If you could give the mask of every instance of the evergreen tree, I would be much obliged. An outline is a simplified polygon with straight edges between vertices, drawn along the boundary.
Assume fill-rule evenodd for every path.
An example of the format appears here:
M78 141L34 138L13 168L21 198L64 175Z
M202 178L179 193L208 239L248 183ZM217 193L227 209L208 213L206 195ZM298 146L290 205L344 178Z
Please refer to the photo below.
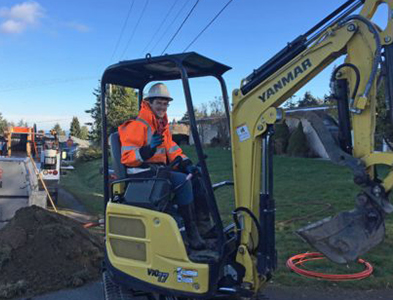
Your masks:
M290 136L288 143L287 150L287 152L289 156L302 157L307 157L308 155L309 150L308 146L307 139L303 131L303 127L302 122L299 122L298 126Z
M323 104L323 101L320 100L312 95L311 92L307 91L304 95L302 99L299 100L297 107L314 107Z
M108 133L117 131L117 127L126 121L137 117L138 113L138 105L137 94L135 90L131 88L127 88L120 86L112 86L112 90L106 101L107 105L107 123ZM99 142L101 139L101 96L100 89L96 88L93 93L96 97L96 102L93 108L85 112L90 113L94 121L92 125L92 130L90 133L90 138L94 141Z
M377 92L377 106L376 110L377 114L376 125L376 129L377 139L381 140L383 138L387 139L388 141L393 142L393 125L390 119L389 112L389 108L386 102L385 97L385 89L384 82L382 80Z
M2 114L0 112L0 135L3 134L6 129L8 125L7 120L3 118Z
M59 123L56 123L52 129L52 130L56 131L56 132L59 136L61 135L65 135L65 132L61 127Z
M18 122L18 125L16 126L23 127L28 127L28 123L26 122L22 119Z
M82 126L80 130L79 138L80 138L84 140L88 140L89 138L89 131L87 127L88 126Z
M81 130L80 125L78 118L74 116L70 125L70 135L73 136L80 138L80 134Z

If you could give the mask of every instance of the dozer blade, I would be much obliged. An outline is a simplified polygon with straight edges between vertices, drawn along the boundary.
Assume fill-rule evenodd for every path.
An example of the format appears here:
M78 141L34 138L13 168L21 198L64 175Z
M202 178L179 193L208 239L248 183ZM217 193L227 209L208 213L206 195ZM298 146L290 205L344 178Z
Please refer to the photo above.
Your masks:
M296 231L299 236L335 263L343 264L356 261L360 255L365 253L383 241L385 233L385 228L384 217L382 212L374 208L357 207L353 210L340 213L334 217L329 217L304 227Z

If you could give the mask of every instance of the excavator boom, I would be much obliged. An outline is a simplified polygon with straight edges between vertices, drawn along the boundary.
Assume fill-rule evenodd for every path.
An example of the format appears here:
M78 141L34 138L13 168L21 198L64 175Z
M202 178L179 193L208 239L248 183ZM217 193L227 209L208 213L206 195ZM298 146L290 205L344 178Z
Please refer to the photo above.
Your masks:
M273 132L272 125L284 118L284 113L279 107L297 91L339 57L345 56L345 64L338 67L331 81L337 86L336 97L339 103L341 139L340 145L336 143L319 118L315 114L309 113L308 119L320 138L331 160L335 163L350 168L354 175L354 181L362 190L356 198L356 208L352 211L342 213L335 217L326 219L301 229L297 232L300 236L335 262L342 263L353 261L383 240L385 231L384 222L385 215L393 211L393 207L388 201L387 197L393 186L393 175L391 171L382 181L375 177L374 169L377 164L391 165L393 153L379 153L374 150L374 135L376 119L376 106L377 82L382 66L387 69L385 83L389 90L393 85L391 67L393 24L391 16L386 16L388 20L386 29L382 30L370 20L380 4L387 4L389 13L393 11L393 0L376 0L354 1L350 0L306 33L297 38L271 59L243 80L240 87L233 92L233 106L231 122L233 163L236 206L243 221L237 261L246 267L245 281L254 287L258 286L258 276L268 276L275 267L274 232L274 202L273 197L271 136ZM257 261L255 269L248 267L253 260ZM257 250L253 242L258 239L263 241L258 243ZM259 225L254 220L259 213ZM352 14L361 7L360 14ZM353 145L351 139L351 127L353 131ZM243 213L247 210L253 213L254 217L249 213Z

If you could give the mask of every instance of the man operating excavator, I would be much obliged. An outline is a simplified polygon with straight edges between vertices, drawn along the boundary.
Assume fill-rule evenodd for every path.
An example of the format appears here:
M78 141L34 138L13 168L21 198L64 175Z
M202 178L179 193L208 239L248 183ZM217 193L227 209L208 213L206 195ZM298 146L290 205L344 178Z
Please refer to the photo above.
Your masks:
M191 160L185 155L180 147L173 141L171 133L169 129L167 113L166 114L169 103L172 99L167 88L163 83L156 83L150 89L147 96L142 103L140 112L136 120L130 120L119 126L119 133L121 144L121 163L127 166L127 174L130 176L140 176L145 177L154 176L160 168L178 159L180 162L177 170L173 170L169 171L168 179L171 183L175 193L175 202L178 206L178 211L183 219L188 237L190 247L197 250L203 249L205 244L200 235L196 223L196 217L193 211L194 194L198 194L196 198L201 197L193 186L187 174L194 174L198 172L198 168L192 164ZM206 218L207 211L202 212L198 208L199 215L204 213Z

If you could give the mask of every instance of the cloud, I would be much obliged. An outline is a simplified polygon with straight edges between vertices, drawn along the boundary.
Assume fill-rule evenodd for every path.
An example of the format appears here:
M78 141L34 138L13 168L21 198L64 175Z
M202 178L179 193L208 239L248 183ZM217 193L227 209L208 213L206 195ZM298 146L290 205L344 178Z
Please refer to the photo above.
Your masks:
M90 31L90 28L86 25L80 23L74 22L67 22L69 23L65 23L65 27L66 26L79 32L85 33Z
M43 7L39 3L32 1L28 1L15 5L10 8L4 7L0 8L0 17L6 20L0 24L0 28L2 32L11 34L20 33L22 32L30 26L37 25L39 22L45 15Z
M5 33L12 34L18 33L22 32L25 28L27 26L21 22L20 22L13 20L7 20L0 25L0 31Z

